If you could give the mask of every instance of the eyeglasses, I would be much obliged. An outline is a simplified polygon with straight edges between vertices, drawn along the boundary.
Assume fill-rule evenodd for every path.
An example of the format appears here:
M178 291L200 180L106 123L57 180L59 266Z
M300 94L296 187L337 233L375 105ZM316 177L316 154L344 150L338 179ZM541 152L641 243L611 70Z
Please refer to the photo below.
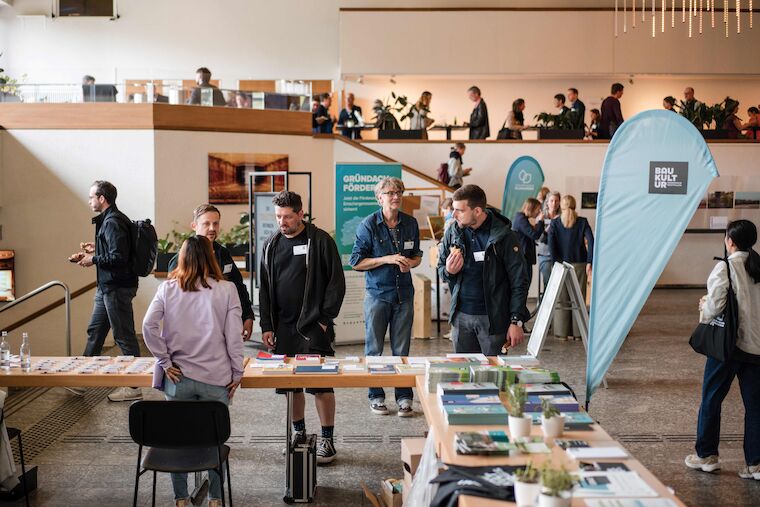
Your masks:
M392 197L396 196L399 197L403 196L404 191L385 191L387 192L382 192L383 195L388 195L386 196Z

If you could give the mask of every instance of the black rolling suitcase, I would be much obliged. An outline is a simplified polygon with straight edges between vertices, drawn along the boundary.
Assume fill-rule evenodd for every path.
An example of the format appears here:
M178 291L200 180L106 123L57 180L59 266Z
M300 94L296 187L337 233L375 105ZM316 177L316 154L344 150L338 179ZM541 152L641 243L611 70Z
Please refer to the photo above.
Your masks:
M314 433L297 438L288 448L288 469L286 495L284 499L285 503L311 503L314 499L317 482L316 471L317 467L316 458L316 451L317 437Z

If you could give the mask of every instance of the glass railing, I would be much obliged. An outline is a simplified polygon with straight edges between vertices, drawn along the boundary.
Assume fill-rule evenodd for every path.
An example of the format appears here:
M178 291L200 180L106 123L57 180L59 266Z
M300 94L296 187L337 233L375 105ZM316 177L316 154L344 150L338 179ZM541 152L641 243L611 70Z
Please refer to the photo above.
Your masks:
M119 84L0 84L0 103L81 103L94 102L117 103L161 103L181 105L196 105L204 107L224 107L246 109L267 109L311 112L310 94L302 92L311 89L310 83L299 88L294 86L284 88L288 93L242 90L219 88L212 85L190 86L168 82L129 81ZM278 90L284 87L277 86Z

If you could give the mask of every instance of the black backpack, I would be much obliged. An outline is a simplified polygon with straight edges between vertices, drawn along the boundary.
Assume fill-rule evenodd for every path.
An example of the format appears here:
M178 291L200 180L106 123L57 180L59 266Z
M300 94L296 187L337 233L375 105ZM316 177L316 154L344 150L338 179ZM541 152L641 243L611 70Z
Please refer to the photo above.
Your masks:
M134 274L140 277L146 277L152 273L157 258L158 240L156 231L152 224L150 219L131 221L132 243L132 267Z

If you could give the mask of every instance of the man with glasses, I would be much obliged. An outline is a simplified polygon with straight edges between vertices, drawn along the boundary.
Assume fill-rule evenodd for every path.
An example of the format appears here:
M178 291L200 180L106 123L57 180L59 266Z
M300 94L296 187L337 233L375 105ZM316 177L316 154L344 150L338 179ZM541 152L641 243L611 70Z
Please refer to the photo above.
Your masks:
M404 187L400 179L386 176L375 186L375 195L381 208L364 219L358 228L350 262L353 269L365 272L366 288L364 304L365 328L365 356L382 356L386 331L390 326L390 341L393 356L407 356L409 352L413 319L413 298L414 292L410 270L421 264L422 252L419 247L419 229L416 219L400 211ZM413 392L411 388L395 388L395 395L399 417L412 417ZM386 416L389 412L385 402L385 394L383 388L370 388L368 396L372 413Z

